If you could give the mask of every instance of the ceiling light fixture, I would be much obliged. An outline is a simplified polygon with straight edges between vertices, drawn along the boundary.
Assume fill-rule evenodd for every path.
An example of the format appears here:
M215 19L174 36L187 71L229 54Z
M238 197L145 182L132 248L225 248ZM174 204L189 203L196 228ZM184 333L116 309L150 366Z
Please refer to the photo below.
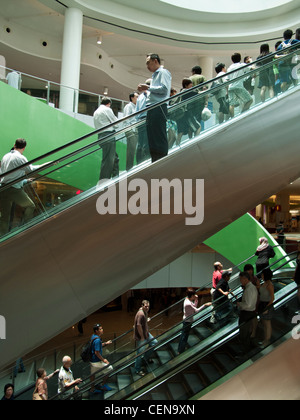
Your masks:
M102 36L98 36L97 39L97 44L101 45L102 43Z

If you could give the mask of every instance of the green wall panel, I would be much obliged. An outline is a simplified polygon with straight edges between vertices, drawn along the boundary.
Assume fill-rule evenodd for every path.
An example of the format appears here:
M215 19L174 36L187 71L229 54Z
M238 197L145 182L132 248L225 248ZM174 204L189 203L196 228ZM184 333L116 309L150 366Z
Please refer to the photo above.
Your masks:
M50 107L37 99L9 86L4 83L0 82L0 159L13 147L16 138L25 138L28 144L24 155L30 160L68 143L80 137L93 132L92 128L86 124L73 118L54 108ZM95 153L83 159L70 164L67 168L55 171L51 176L53 178L80 189L85 190L95 185L98 181L99 177L102 154L101 150L95 147ZM120 159L120 170L125 170L126 152L126 144L118 142L117 149ZM97 136L93 135L80 143L80 147L97 140ZM67 148L68 153L77 149L79 145ZM48 161L61 156L57 154L45 160Z
M259 245L259 238L264 236L268 238L270 245L278 245L276 241L270 233L254 218L248 213L247 213L205 241L204 243L222 255L236 265L240 263L255 254L257 246ZM276 247L274 250L276 255L275 258L270 260L270 263L274 262L281 257L286 255L285 251L280 247ZM255 265L257 257L255 256L247 262ZM243 263L239 269L243 269L244 265ZM283 260L280 264L284 262Z

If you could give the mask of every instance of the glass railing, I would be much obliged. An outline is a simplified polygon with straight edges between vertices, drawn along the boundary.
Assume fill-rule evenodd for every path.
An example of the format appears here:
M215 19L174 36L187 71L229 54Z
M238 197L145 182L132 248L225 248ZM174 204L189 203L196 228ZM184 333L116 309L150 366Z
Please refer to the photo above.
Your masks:
M65 92L63 93L71 96L72 100L72 107L71 112L93 117L94 112L100 104L102 99L108 95L102 95L80 89L76 89L59 84L55 82L34 76L5 67L0 66L0 72L4 74L8 74L12 72L16 73L16 77L18 85L18 89L36 99L54 108L59 108L59 104L61 92L61 88ZM116 114L123 111L126 102L112 97L112 108Z
M91 385L100 385L105 377L112 390L105 393L105 399L118 399L131 398L136 394L141 394L143 389L152 388L155 381L161 382L163 377L169 374L177 369L181 371L183 367L188 366L206 356L237 336L240 328L235 303L241 296L243 292L242 286L233 290L234 297L226 302L222 303L214 301L212 306L206 308L196 315L192 316L193 320L188 342L188 349L178 355L178 345L182 329L182 320L167 331L155 336L158 343L153 348L152 363L144 363L144 368L147 372L145 376L141 378L135 372L135 364L138 348L115 360L109 360L114 369L109 375L105 369L99 369L96 379L91 380L90 376L84 378L77 395L81 395L84 398L103 398L103 394L89 394ZM276 311L285 304L284 314L286 318L286 305L289 299L295 295L297 288L296 284L291 280L294 271L289 267L286 277L280 276L281 286L276 289L275 298L273 305ZM289 321L283 325L282 330L284 334L293 328L290 317ZM217 322L211 323L211 313L217 311L220 315ZM243 362L248 359L250 354L237 352L236 354L241 356L240 360ZM278 331L272 335L272 340L278 340ZM251 353L251 355L261 351L257 346ZM56 395L52 399L62 399L64 395ZM82 377L77 365L76 374ZM140 355L146 354L149 349L145 349ZM69 394L66 399L73 398Z
M2 185L0 189L0 196L2 208L0 223L1 242L46 219L104 190L108 185L125 179L128 173L131 174L146 166L151 164L147 138L146 121L144 117L145 109L135 114L122 119L90 134L86 135L29 162L40 167L32 171L26 163L15 170L2 174ZM166 112L165 105L170 99L147 108L148 113L160 108L168 122L168 131L175 130L177 135L181 129L180 121L184 120L194 127L192 120L198 116L198 123L200 119L199 114L204 100L208 95L212 102L217 101L224 92L228 92L232 105L232 114L228 120L220 124L214 114L211 118L211 125L203 127L199 134L199 128L195 131L185 135L175 141L175 145L168 153L173 153L189 144L209 130L217 130L225 124L230 124L243 113L250 112L253 108L264 106L261 101L252 104L251 109L245 112L238 107L232 86L238 83L243 83L250 77L258 78L267 71L273 71L274 66L289 68L291 76L290 91L298 89L298 66L291 64L297 53L294 46L293 52L262 65L255 63L244 67L238 71L227 73L226 77L235 79L224 81L224 77L211 80L199 86L172 97L171 101L172 105L168 107L168 116ZM20 182L24 183L24 190L31 199L30 209L24 214L24 210L14 211L11 206L11 197L12 189ZM126 154L126 138L136 136L137 145L134 154L133 166L129 169L125 161L119 157ZM272 97L269 101L277 100L278 96Z
M274 306L274 312L272 316L272 337L268 346L263 345L264 335L264 329L261 321L259 321L255 337L252 341L252 347L247 351L241 351L239 336L240 329L245 325L242 324L238 325L238 320L232 322L230 331L227 324L228 334L220 341L210 341L206 348L200 345L200 354L195 356L196 348L193 353L187 351L185 359L171 378L166 377L166 373L159 381L155 380L148 386L138 392L135 390L126 398L137 400L149 400L158 399L179 400L198 399L211 388L223 383L225 376L229 377L243 368L248 366L247 361L252 358L255 361L272 351L274 347L286 340L292 338L292 332L295 327L294 317L299 309L299 302L297 297L296 284L289 287L282 296L277 297ZM196 326L194 334L198 333ZM262 317L261 312L257 316ZM259 375L257 379L259 382Z

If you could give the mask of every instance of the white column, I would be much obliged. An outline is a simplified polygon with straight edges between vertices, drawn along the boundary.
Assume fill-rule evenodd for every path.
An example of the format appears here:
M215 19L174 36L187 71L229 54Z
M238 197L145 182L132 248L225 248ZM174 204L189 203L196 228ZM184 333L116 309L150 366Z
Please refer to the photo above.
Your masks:
M61 74L60 105L60 109L71 112L77 111L78 101L78 94L76 90L79 90L81 54L82 38L83 14L79 9L73 8L67 8L65 14L65 18L63 42Z
M215 77L214 66L213 58L209 57L199 57L199 65L202 69L202 75L206 77L207 80L209 80Z

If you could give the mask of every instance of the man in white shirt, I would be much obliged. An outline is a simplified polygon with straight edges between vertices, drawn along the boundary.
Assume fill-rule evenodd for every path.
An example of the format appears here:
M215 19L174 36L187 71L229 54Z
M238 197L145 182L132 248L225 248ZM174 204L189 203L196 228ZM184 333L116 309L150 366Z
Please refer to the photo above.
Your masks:
M244 292L242 297L242 301L237 303L237 305L240 310L239 319L240 335L240 339L243 350L245 352L249 351L251 343L250 341L252 322L253 319L256 315L256 309L258 294L257 288L252 283L248 272L242 272L239 274L240 282L244 289Z
M61 394L63 393L63 397L67 398L66 397L71 395L75 392L79 390L78 384L82 382L81 378L74 379L74 377L71 368L72 363L72 359L68 356L64 356L62 362L63 364L60 369L58 377L58 393Z
M134 158L138 139L136 129L128 129L125 133L127 141L127 146L126 167L126 171L130 170L133 166L134 162ZM124 107L124 118L136 112L136 106L139 94L135 92L129 95L130 102ZM124 126L128 127L134 122L132 118L125 121Z
M189 288L187 292L187 296L184 301L183 308L184 315L183 316L183 326L178 347L178 352L179 354L185 351L186 346L188 341L189 334L192 326L193 320L194 320L192 315L197 313L204 309L212 304L211 301L205 304L198 308L198 296L192 288Z
M29 181L23 180L2 191L1 196L1 208L0 231L1 235L8 233L9 229L10 220L12 205L14 203L24 209L24 215L23 220L24 224L32 219L35 209L35 205L22 187ZM1 178L1 185L3 186L41 167L42 165L35 166L31 165L25 166L24 168L18 169L17 168L27 163L28 162L27 158L23 155L27 144L26 140L22 139L17 139L13 149L3 157L1 163L0 174L4 174L9 171L17 169L16 171Z
M234 115L234 107L240 105L242 113L249 109L253 101L253 100L250 94L244 87L243 83L247 78L241 78L238 80L236 80L231 83L228 90L229 100L229 105L230 116L233 117ZM246 67L245 68L246 64L241 62L241 57L240 53L235 53L230 57L233 63L227 70L228 73L233 72L232 74L228 74L228 79L232 80L250 71L252 67Z
M114 137L111 137L109 141L102 146L102 150L103 154L100 173L100 179L109 179L119 175L119 158L116 151L116 141ZM103 128L117 121L118 120L111 108L111 104L112 102L110 98L103 98L100 107L94 112L94 124L96 129ZM99 140L100 140L112 134L116 131L116 125L112 127L109 127L98 135Z

